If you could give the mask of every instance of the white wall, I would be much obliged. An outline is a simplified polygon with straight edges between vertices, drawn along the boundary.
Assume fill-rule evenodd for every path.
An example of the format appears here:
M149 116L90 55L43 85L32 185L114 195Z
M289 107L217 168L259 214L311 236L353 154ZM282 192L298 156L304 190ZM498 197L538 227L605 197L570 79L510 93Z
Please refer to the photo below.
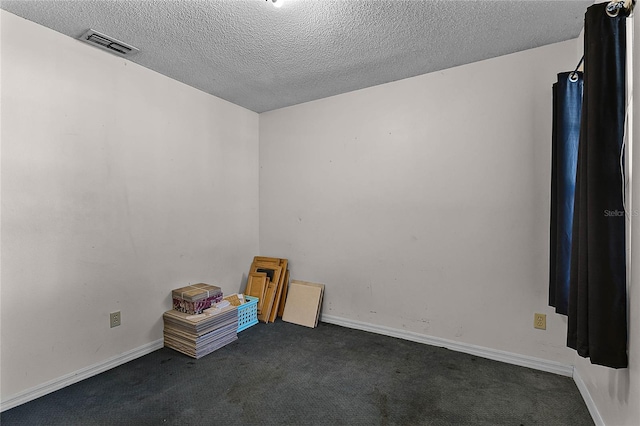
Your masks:
M260 118L260 254L289 257L295 278L327 283L324 313L566 363L575 363L606 425L640 424L640 340L634 327L640 319L640 278L632 276L630 369L616 371L590 365L564 347L566 322L546 306L550 156L550 87L557 72L575 67L577 46L574 40L263 114ZM238 290L247 262L258 250L258 115L1 11L2 127L1 131L2 239L0 370L2 400L30 388L161 338L161 312L170 307L169 289L189 282L202 281L220 284L226 292ZM532 312L547 312L548 331L532 330ZM634 222L633 264L640 264L640 224ZM109 330L108 312L122 310L123 326ZM636 173L633 198L640 200L640 174ZM636 23L636 82L640 71ZM634 150L634 161L640 165L640 149ZM38 43L47 39L56 49Z
M632 175L632 181L631 232L631 276L629 286L629 368L616 370L590 364L588 360L575 356L575 368L592 398L598 411L598 416L607 426L626 425L633 426L640 425L640 215L640 106L638 94L640 89L640 20L637 16L633 20L634 31L633 50L633 75L635 98L635 110L633 116L633 165L636 171Z
M20 392L162 338L162 312L171 308L170 289L202 281L219 285L226 292L238 291L253 255L258 251L258 115L1 10L2 96L2 193L1 388L3 401ZM122 326L109 329L109 311L122 311Z
M577 48L574 40L361 90L260 115L260 253L289 257L293 278L325 283L327 287L322 314L326 314L569 364L574 354L565 347L567 321L547 306L551 111L551 86L558 72L575 68ZM533 330L533 312L547 313L547 331Z

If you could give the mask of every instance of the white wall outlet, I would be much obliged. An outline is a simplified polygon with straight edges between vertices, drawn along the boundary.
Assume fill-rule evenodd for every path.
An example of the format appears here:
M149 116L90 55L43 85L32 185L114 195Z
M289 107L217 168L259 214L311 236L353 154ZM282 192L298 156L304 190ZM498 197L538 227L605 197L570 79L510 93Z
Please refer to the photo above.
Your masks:
M110 326L111 328L116 327L121 325L121 315L120 311L116 311L118 312L114 312L110 313Z

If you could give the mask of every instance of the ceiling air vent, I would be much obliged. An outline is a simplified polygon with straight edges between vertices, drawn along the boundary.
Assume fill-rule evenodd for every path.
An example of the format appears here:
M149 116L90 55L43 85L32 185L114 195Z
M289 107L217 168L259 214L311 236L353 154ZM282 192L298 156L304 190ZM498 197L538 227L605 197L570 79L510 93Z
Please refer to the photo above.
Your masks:
M118 55L121 56L130 56L138 52L139 49L93 30L90 29L79 38L81 40L94 46Z

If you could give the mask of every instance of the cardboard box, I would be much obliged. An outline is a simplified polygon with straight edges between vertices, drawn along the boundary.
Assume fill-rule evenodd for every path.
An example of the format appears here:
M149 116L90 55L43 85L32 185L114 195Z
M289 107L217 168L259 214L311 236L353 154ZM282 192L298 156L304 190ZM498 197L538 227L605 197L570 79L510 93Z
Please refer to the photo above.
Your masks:
M199 314L204 310L212 306L212 304L222 300L223 294L220 287L215 286L203 283L199 283L172 290L173 308L178 311L193 314Z

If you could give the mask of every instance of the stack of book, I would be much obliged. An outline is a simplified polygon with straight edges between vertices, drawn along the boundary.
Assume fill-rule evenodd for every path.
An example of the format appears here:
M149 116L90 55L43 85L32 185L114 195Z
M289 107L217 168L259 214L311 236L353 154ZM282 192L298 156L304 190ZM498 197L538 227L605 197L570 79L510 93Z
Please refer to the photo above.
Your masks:
M167 311L163 314L164 326L164 345L197 359L218 349L237 339L238 318L236 306L230 305L223 308L210 308L199 314L194 315L174 310Z

